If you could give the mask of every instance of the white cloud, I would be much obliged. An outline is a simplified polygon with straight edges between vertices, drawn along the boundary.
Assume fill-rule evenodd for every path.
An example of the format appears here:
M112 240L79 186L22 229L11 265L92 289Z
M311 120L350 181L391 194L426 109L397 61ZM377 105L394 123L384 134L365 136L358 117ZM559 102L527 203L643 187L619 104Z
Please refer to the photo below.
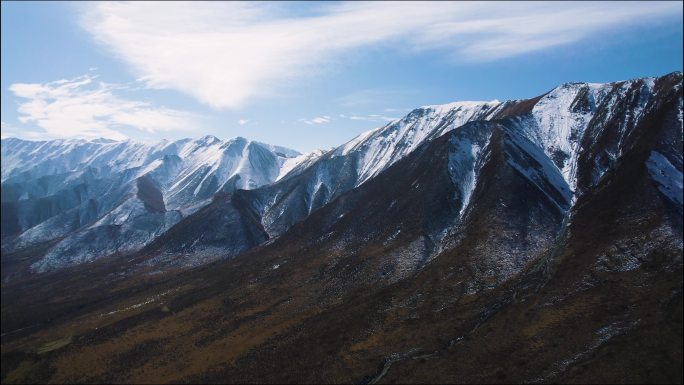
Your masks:
M186 130L194 125L194 115L183 111L161 107L156 107L146 102L129 100L117 95L117 91L128 90L126 86L94 81L96 76L86 75L73 79L56 81L42 84L36 83L15 83L8 88L15 96L28 100L19 104L18 110L20 123L34 123L45 131L42 136L53 137L69 137L122 139L126 137L121 131L122 128L142 130L148 132Z
M239 119L237 122L238 124L242 126L247 124L250 120L248 119Z
M360 120L374 122L388 122L396 120L397 118L385 116L383 115L373 114L369 114L371 115L356 115L348 116L349 119L354 120Z
M94 37L130 65L133 71L151 87L176 89L214 107L237 108L252 98L275 93L277 87L335 64L338 58L360 48L381 44L395 44L404 51L442 50L457 60L492 61L592 38L608 30L639 23L653 23L681 12L681 2L434 2L354 2L317 5L313 13L297 16L288 14L281 3L215 2L203 3L95 2L86 6L81 23Z
M310 119L304 118L299 119L299 121L301 121L305 123L310 125L315 124L324 124L328 123L333 119L329 116L318 116L320 117L315 117Z
M337 115L339 118L346 119L362 121L377 122L388 122L396 120L397 118L385 116L386 115L374 114L363 115L361 114L354 113L350 115L342 114ZM334 119L329 116L319 116L321 117L310 118L312 119L304 118L298 120L310 125L317 124L323 124L331 122Z

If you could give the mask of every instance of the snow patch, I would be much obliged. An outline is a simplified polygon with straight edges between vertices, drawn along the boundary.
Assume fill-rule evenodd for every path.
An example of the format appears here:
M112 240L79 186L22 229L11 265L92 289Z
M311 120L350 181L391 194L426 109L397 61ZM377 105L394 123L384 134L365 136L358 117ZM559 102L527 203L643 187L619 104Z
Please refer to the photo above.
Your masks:
M481 164L476 165L482 147L466 138L457 139L452 137L452 144L455 148L449 153L448 162L448 168L451 179L454 184L460 192L461 207L458 216L462 216L468 205L472 194L475 188L477 178L476 174Z
M650 156L646 162L649 173L654 181L657 182L659 191L663 194L670 200L682 206L683 200L683 178L682 171L678 170L664 155L656 151L652 151Z

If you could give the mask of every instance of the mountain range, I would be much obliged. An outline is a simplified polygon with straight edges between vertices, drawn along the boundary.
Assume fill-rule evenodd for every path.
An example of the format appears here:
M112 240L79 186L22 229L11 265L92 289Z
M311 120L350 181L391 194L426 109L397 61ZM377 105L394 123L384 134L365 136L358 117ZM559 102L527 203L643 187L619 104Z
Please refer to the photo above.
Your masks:
M11 250L52 242L43 261L32 267L37 271L84 262L100 257L137 250L170 228L183 218L207 204L216 193L255 188L275 181L298 164L309 159L295 151L238 138L222 141L211 135L197 140L164 141L150 145L130 141L120 142L105 140L59 140L43 142L31 142L14 139L2 140L2 236Z
M29 141L2 139L2 382L357 382L682 382L682 72L662 76L609 83L566 83L532 99L427 105L333 149L308 154L238 138L223 141L214 137L148 144L102 140Z

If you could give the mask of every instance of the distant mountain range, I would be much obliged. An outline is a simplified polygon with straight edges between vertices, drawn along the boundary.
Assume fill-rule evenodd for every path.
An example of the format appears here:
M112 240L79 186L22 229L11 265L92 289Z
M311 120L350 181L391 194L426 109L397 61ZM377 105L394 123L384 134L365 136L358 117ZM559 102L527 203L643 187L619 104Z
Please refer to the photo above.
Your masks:
M10 239L9 249L22 248L47 242L58 242L47 252L45 261L34 266L35 270L43 271L49 268L84 262L116 253L135 251L167 230L183 218L210 202L215 193L255 188L276 181L301 162L306 163L309 158L289 149L250 141L239 137L224 142L210 135L196 140L186 139L173 142L165 141L151 145L130 141L118 142L106 140L58 140L39 142L8 139L2 141L2 241Z
M150 371L172 382L574 382L681 382L683 100L681 71L662 76L609 83L566 83L532 99L425 106L336 148L307 154L237 138L225 141L212 137L148 145L132 142L65 140L37 142L2 139L3 333L18 333L3 343L3 360L45 362L52 369L24 379L62 381L145 381ZM80 336L70 347L42 360L24 352L22 338L39 338L26 325L45 331ZM108 346L95 362L88 354L92 346ZM75 362L94 373L91 378L66 364ZM55 297L65 286L78 293ZM124 359L134 350L137 359ZM99 282L83 283L83 276Z
M649 78L617 83L567 83L533 99L502 102L462 102L417 108L403 118L366 133L326 153L319 151L304 156L292 150L238 138L222 141L210 135L196 140L164 141L150 145L131 141L91 140L57 140L42 142L2 139L2 239L5 252L52 242L42 259L31 266L36 272L76 264L107 256L136 252L164 234L163 242L152 246L152 252L173 256L184 255L181 264L195 265L201 261L233 256L279 235L334 199L373 178L426 143L454 130L448 168L460 217L466 212L491 140L492 129L458 129L470 122L499 122L507 128L507 165L514 168L564 213L614 165L633 130L658 99L657 79ZM667 197L681 206L681 150L665 145L654 150L647 164ZM241 204L225 204L239 199ZM185 223L195 223L189 230Z

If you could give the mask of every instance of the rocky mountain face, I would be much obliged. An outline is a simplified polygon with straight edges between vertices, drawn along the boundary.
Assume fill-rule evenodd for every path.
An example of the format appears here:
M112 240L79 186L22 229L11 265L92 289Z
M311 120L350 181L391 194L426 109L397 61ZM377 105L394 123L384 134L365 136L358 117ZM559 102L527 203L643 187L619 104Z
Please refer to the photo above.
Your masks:
M320 156L308 164L297 167L278 182L253 191L242 191L216 196L212 203L165 234L147 247L142 253L157 256L154 263L165 263L168 257L173 265L192 265L213 259L230 257L270 239L274 239L291 227L342 194L360 185L407 155L420 145L471 120L483 119L497 106L499 102L464 102L445 106L425 107L415 110L402 119L375 130L363 134L349 142ZM218 226L222 231L212 231Z
M255 188L275 181L286 171L305 158L295 151L237 138L224 142L211 135L197 140L164 141L150 145L133 142L66 140L39 142L8 139L2 141L2 233L4 253L50 243L41 260L32 266L34 270L41 271L86 262L105 256L132 252L137 250L210 201L215 193Z
M462 102L416 109L402 119L361 135L347 143L322 155L310 164L278 182L252 191L242 191L219 197L205 211L196 213L197 219L187 218L187 224L179 223L177 229L160 238L145 250L146 254L156 256L155 263L170 257L173 265L194 264L217 258L226 258L277 237L341 195L363 184L424 144L456 129L460 134L452 143L458 150L451 158L449 168L455 189L454 198L462 202L458 217L465 213L487 152L483 151L489 142L489 137L482 137L484 131L458 131L465 123L484 121L502 122L507 128L507 165L524 175L566 215L578 197L597 183L626 148L635 128L650 108L657 108L660 93L667 92L664 79L646 79L606 84L574 83L564 84L541 96L531 99L504 102ZM682 138L674 131L669 133L655 153L669 153L669 160L662 165L675 180L681 167L681 156L676 149ZM676 198L681 188L670 186L670 196ZM220 217L220 224L204 219ZM237 249L235 240L246 241ZM246 237L245 233L260 234L255 237ZM221 232L210 231L220 225ZM441 236L436 235L435 242L441 242Z
M682 73L606 84L569 83L536 98L503 102L470 102L418 108L405 117L325 153L312 156L281 173L277 182L252 189L225 189L215 194L209 203L184 217L136 253L43 273L5 279L21 260L43 260L27 248L3 256L3 382L105 382L296 383L613 382L682 382L682 168L683 106ZM136 179L137 197L146 210L157 213L169 205L162 189L153 189L156 179Z

